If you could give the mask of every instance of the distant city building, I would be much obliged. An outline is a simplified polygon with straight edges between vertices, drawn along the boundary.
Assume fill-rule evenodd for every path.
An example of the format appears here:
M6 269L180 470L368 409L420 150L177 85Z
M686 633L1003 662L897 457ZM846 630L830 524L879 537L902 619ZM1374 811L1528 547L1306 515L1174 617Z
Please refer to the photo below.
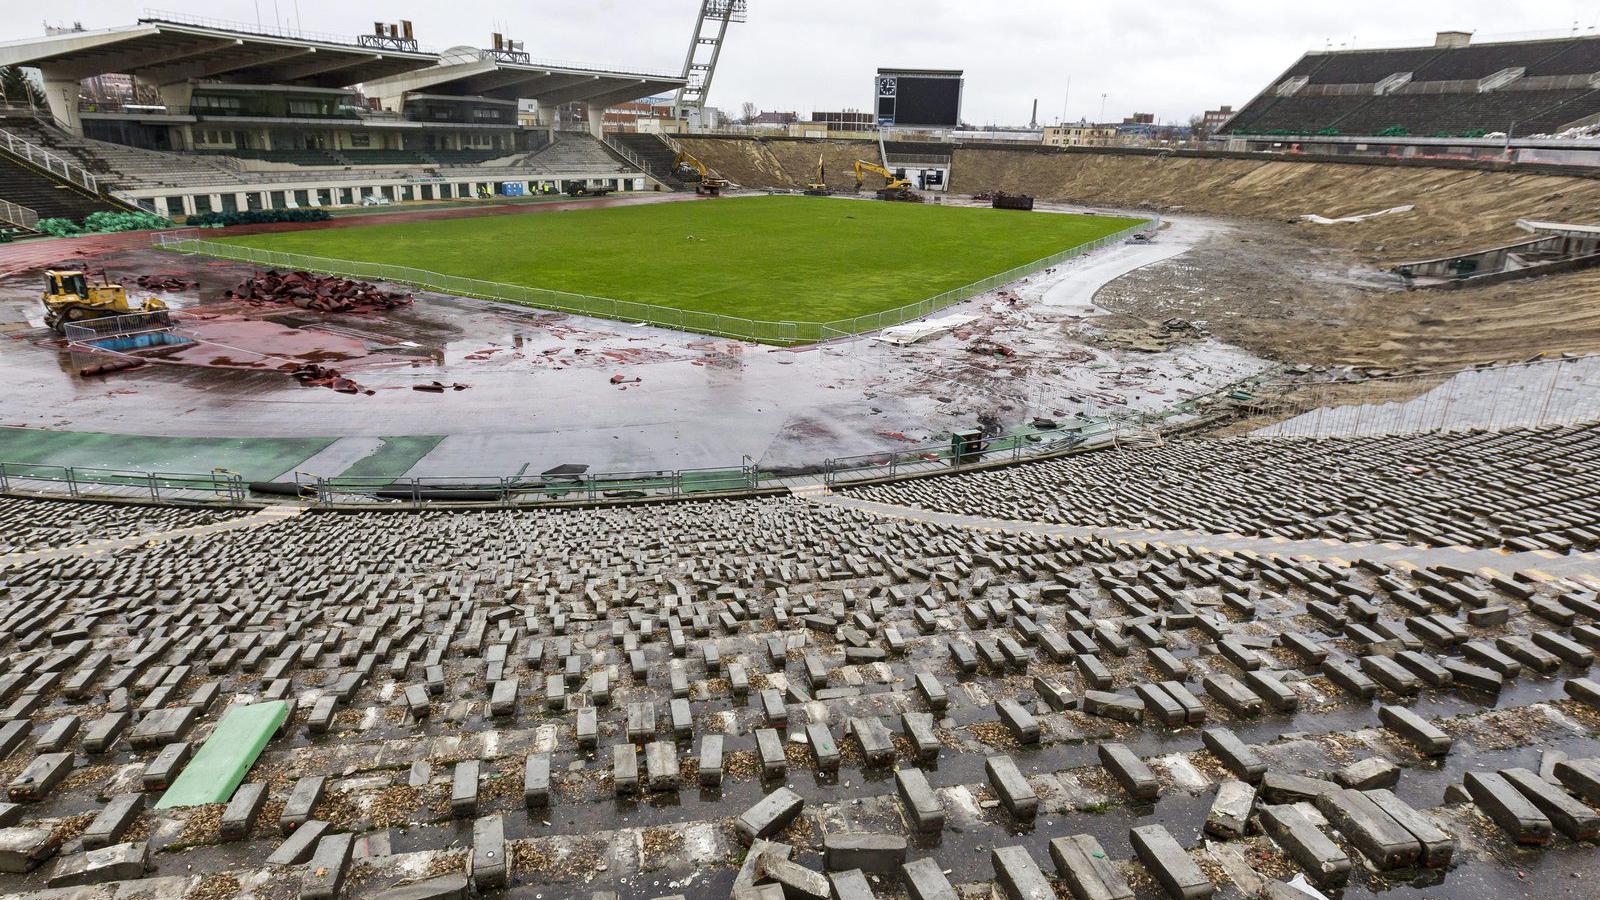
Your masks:
M607 108L603 118L606 130L615 131L636 131L641 130L638 126L639 120L669 118L673 117L673 99L669 97L655 97L612 105Z
M799 121L799 115L795 112L763 111L751 120L750 124L759 125L779 125L786 126Z
M1223 105L1219 109L1206 111L1203 115L1203 127L1207 134L1214 134L1235 114L1232 105Z
M123 105L135 103L136 89L132 77L125 74L106 73L84 78L80 84L79 100L81 105L96 109L120 109Z
M845 110L843 111L814 111L811 115L810 122L821 124L831 131L870 131L876 129L876 120L873 113L856 110Z
M1048 146L1109 146L1115 143L1117 138L1117 127L1081 121L1077 123L1064 123L1059 125L1049 126L1044 129L1042 143Z
M1153 122L1125 122L1115 127L1117 134L1115 145L1129 147L1164 146L1189 142L1193 130L1187 125L1157 124Z
M1154 114L1144 113L1134 113L1133 115L1124 119L1122 125L1152 125L1156 122Z

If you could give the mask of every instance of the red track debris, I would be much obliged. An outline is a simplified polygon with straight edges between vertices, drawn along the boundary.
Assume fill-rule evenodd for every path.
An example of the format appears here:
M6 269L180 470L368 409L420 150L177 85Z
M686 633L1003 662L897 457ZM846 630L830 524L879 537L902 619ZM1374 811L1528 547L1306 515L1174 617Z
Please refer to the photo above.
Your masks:
M354 380L344 376L336 369L315 364L306 364L293 369L290 373L301 385L327 387L339 393L374 395L375 391L363 388Z
M196 287L198 283L181 277L157 275L140 275L135 280L135 284L139 287L150 290L163 291L181 291Z
M363 313L389 310L412 302L411 295L384 291L369 283L303 272L283 273L269 271L257 273L226 294L229 299L240 299L255 303L291 304L299 308L332 313Z

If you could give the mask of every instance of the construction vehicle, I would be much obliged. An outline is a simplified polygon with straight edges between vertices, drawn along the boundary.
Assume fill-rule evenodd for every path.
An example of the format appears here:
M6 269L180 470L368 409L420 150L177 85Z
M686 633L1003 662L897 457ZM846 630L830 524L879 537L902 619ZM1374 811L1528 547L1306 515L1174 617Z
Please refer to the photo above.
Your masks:
M612 192L611 188L604 186L591 186L585 181L567 181L565 185L565 194L574 197L583 196L602 197Z
M825 181L824 155L820 153L813 180L805 186L804 194L814 196L826 196L832 193Z
M896 176L892 171L878 164L863 160L857 160L854 165L857 192L861 191L867 173L877 174L886 181L886 186L876 191L879 199L892 201L915 202L922 202L922 196L914 191L910 181Z
M138 313L156 314L156 321L165 323L170 321L167 305L160 299L152 297L145 300L137 308L129 304L123 284L112 282L102 271L99 283L91 282L88 273L80 270L64 269L53 269L46 272L45 289L41 298L46 311L45 323L54 331L64 334L66 324L94 319Z
M695 193L718 197L722 191L730 186L731 182L718 176L701 162L685 150L679 149L674 159L673 170L674 174L679 180L695 185Z

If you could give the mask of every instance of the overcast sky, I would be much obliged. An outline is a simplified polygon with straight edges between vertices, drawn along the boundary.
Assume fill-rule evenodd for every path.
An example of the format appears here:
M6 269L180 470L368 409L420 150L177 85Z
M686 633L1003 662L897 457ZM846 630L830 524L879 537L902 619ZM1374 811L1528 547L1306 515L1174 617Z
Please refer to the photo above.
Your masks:
M1547 37L1600 25L1600 3L1551 0L1535 3L1500 0L1360 0L1290 3L1279 0L1158 0L1090 3L1069 0L750 0L749 22L731 27L709 103L736 112L744 100L772 110L870 109L873 74L878 67L962 68L966 73L963 118L972 123L1026 124L1035 97L1041 122L1089 117L1117 120L1138 110L1173 122L1225 102L1240 107L1307 50L1350 43L1381 46L1429 44L1438 30L1470 30L1481 36ZM278 21L312 31L351 35L369 30L373 21L411 18L423 44L437 48L460 44L487 46L493 30L524 41L535 58L602 64L673 75L681 71L699 1L695 0L425 0L338 0L153 0L165 9L249 23ZM38 36L46 23L31 11L48 11L49 25L79 22L90 29L134 23L144 6L112 0L57 0L37 6L18 0L0 0L0 41Z

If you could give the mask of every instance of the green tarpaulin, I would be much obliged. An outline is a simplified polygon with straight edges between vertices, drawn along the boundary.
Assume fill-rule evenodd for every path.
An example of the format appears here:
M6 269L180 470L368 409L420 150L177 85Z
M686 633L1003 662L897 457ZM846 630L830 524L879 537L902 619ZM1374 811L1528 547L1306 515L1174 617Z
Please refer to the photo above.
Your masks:
M160 799L155 808L162 809L220 803L228 801L270 739L287 717L289 705L282 700L233 707L226 712L202 747Z

